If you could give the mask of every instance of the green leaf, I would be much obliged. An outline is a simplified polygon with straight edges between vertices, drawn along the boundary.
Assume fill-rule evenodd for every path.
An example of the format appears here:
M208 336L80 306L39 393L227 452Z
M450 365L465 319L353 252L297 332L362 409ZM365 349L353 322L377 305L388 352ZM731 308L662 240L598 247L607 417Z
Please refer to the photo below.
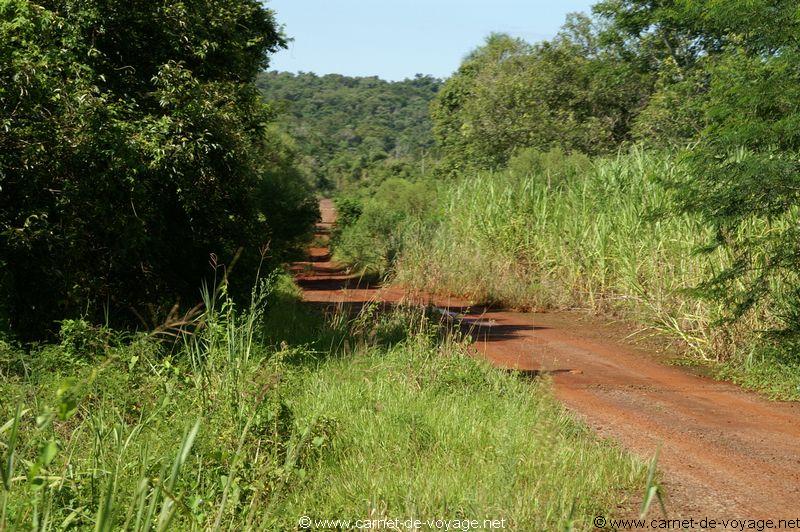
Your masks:
M50 440L43 446L39 454L39 461L42 465L46 467L50 464L57 454L58 450L58 445L54 440Z
M72 417L77 410L78 404L78 396L79 390L78 385L75 379L70 378L62 382L56 392L57 404L56 409L60 420L64 421Z

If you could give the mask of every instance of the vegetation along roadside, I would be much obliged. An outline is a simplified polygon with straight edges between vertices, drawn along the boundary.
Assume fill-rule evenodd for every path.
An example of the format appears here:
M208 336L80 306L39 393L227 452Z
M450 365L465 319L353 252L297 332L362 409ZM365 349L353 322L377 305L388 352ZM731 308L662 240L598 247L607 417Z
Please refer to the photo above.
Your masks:
M340 296L342 287L384 284L520 311L566 309L625 320L681 349L683 364L700 364L715 376L788 402L800 399L800 128L800 15L796 0L702 1L599 0L587 14L570 14L555 37L535 43L493 33L445 80L421 74L404 80L270 71L270 59L290 42L279 15L259 0L201 0L156 2L0 0L0 530L294 530L302 518L502 519L516 530L589 530L598 518L645 514L656 499L666 514L656 459L598 436L555 399L553 383L568 374L602 400L634 403L625 385L673 399L689 387L654 364L625 383L597 381L573 368L523 372L498 369L479 357L471 338L438 313L403 305L312 304L288 273L311 245L321 252L302 265ZM797 477L785 458L795 447L788 426L795 413L724 384L716 399L750 407L730 430L702 397L693 397L679 432L692 433L662 455L665 468L691 456L687 469L721 463L737 479ZM324 234L314 234L320 198L334 198L339 221ZM679 511L716 510L720 491L704 479L708 491ZM671 412L644 412L652 402L633 410L656 430ZM782 498L754 503L777 510L794 494L788 481ZM524 341L506 347L547 344L532 324ZM760 445L767 427L780 445ZM729 507L764 513L737 499ZM639 433L640 451L652 442Z

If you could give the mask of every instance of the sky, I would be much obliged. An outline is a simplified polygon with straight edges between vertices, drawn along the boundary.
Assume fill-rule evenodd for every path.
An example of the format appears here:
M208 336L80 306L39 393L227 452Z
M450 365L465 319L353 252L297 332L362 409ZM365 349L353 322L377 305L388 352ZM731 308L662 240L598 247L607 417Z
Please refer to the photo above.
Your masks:
M491 32L503 32L533 42L549 38L556 34L568 13L582 11L587 13L597 0L268 0L265 5L276 12L277 22L284 26L286 34L293 39L288 48L272 56L270 69L294 72L335 73L353 76L377 76L390 80L401 80L419 73L444 78L456 70L464 56L480 44Z

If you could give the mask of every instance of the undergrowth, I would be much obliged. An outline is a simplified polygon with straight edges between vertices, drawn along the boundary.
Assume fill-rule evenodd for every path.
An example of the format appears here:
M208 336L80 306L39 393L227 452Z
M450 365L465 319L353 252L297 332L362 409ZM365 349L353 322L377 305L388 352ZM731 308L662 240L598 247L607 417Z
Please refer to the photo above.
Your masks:
M645 467L612 444L595 438L553 400L547 382L534 382L499 371L467 355L466 343L417 310L403 309L385 313L370 305L354 317L343 310L326 314L297 303L296 288L283 276L259 287L249 309L237 310L222 290L206 296L206 312L179 331L126 336L79 321L62 323L62 344L21 350L5 343L0 350L0 473L0 529L190 530L295 529L302 514L321 519L420 518L505 518L517 529L587 528L593 515L614 511L644 484Z

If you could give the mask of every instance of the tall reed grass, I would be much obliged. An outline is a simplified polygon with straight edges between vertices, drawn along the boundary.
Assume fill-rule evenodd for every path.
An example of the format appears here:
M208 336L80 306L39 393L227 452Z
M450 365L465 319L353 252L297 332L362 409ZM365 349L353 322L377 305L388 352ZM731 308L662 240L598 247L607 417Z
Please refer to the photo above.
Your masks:
M699 360L725 360L764 369L760 364L774 365L755 351L757 331L774 316L763 306L736 325L717 323L724 313L723 303L696 298L691 290L729 264L730 258L724 250L697 253L715 238L710 229L688 215L677 215L665 182L682 178L681 165L673 155L634 149L618 156L593 160L556 152L546 154L524 152L504 172L480 173L440 186L438 208L405 223L403 249L395 266L396 282L431 292L445 292L522 309L582 309L595 314L622 316L675 338ZM789 374L772 393L782 396L800 395L800 378ZM766 229L755 222L746 230L759 231ZM762 389L772 385L759 378Z
M659 181L677 171L671 159L635 150L631 155L572 166L568 157L550 166L522 174L521 170L475 176L443 191L441 223L432 228L428 239L409 238L398 266L398 281L436 290L455 291L480 301L501 303L519 308L584 308L595 312L624 311L635 317L681 333L698 352L707 353L709 324L718 314L716 307L685 296L684 291L704 280L710 271L726 261L722 255L697 256L694 250L712 238L707 229L686 216L653 221L652 215L668 207L668 194Z

